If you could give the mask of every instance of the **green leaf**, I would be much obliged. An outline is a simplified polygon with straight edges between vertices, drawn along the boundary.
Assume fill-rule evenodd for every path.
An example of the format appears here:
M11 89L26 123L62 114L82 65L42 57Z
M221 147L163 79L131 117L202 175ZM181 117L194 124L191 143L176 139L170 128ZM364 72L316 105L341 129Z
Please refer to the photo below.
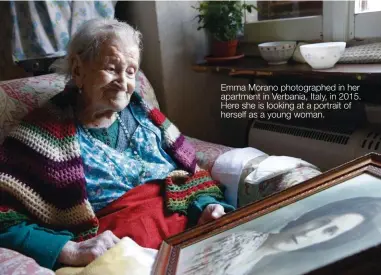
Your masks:
M216 39L223 41L235 39L238 32L242 30L243 22L244 11L250 12L254 9L257 9L254 5L243 3L239 1L201 1L195 9L200 13L196 17L199 25L198 30L204 28Z

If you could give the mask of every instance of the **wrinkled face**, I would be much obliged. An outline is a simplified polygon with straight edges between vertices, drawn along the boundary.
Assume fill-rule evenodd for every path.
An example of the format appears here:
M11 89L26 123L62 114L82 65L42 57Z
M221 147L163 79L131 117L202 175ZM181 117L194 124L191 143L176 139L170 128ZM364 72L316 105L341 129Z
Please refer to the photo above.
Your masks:
M336 215L329 215L317 218L305 224L289 229L284 232L282 232L276 237L277 239L272 245L276 250L283 251L292 251L308 247L320 243L328 241L354 228L363 222L364 218L362 215L354 213L348 213L350 214Z
M103 43L99 56L95 61L79 64L78 74L74 79L78 87L82 88L82 96L86 106L99 111L111 111L118 112L124 109L129 103L131 95L135 88L135 79L138 68L140 55L138 46L126 47L121 43L116 40L110 40Z

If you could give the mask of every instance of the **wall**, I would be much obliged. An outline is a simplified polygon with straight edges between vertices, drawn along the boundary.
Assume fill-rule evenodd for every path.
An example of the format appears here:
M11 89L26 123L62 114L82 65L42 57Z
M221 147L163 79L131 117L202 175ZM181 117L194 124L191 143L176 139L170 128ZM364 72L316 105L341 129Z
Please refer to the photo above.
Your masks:
M244 146L247 122L242 120L224 120L220 118L220 83L233 84L247 84L246 80L230 78L222 75L192 72L191 65L197 60L202 60L204 56L208 54L208 39L203 31L197 31L197 21L193 19L197 13L190 7L198 2L175 1L141 2L123 2L117 5L117 15L131 24L136 26L143 34L144 40L144 55L142 63L142 67L155 89L161 108L176 125L187 135L210 141L238 147Z

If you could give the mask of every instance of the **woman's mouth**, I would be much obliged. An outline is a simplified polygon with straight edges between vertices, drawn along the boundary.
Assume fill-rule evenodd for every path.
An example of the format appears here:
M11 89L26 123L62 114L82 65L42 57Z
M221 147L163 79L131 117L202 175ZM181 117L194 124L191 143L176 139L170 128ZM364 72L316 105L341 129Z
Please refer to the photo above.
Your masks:
M110 89L109 92L113 94L127 93L126 92L126 91L119 89Z

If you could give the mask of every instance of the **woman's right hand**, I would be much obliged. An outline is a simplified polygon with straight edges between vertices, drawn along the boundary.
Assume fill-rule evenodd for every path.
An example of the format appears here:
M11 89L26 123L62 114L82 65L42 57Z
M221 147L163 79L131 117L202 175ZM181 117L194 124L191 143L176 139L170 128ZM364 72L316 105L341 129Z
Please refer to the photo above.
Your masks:
M63 264L73 266L85 266L91 262L98 257L102 255L109 249L121 240L110 231L109 230L104 232L99 235L88 240L76 243L76 242L69 241L63 248L59 256L58 261Z

